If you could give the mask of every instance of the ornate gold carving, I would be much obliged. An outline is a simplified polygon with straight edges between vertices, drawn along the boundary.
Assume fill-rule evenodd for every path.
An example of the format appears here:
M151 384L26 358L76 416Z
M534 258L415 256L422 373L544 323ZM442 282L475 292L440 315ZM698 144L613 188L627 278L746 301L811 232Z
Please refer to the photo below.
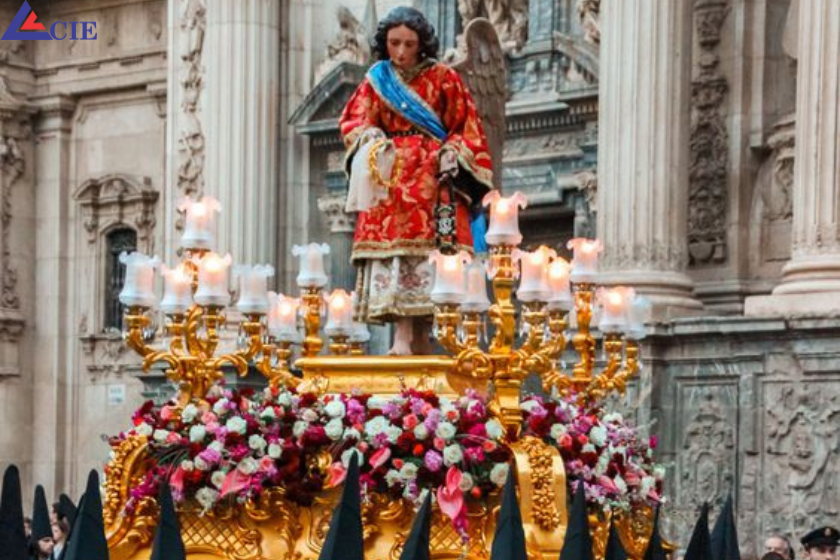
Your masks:
M537 524L544 530L549 531L556 529L561 523L561 516L556 506L556 494L554 488L553 458L550 447L539 439L529 436L522 439L522 447L526 450L531 470L530 477L534 490L531 496L532 504L532 515Z

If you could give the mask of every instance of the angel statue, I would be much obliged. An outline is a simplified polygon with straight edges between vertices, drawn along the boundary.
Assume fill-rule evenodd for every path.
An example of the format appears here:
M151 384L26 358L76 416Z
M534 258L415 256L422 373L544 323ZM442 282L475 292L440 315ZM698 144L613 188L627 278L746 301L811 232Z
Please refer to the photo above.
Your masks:
M441 208L449 208L451 251L481 249L484 243L483 219L479 206L484 195L494 188L494 157L498 164L504 128L505 74L504 60L497 35L488 20L476 20L471 37L475 50L453 68L437 61L438 43L434 29L421 12L406 6L392 9L379 23L372 47L376 61L346 105L340 119L340 129L347 151L347 169L350 181L347 209L358 213L351 258L357 267L357 320L374 323L396 322L391 355L430 354L432 349L429 337L433 310L430 294L434 275L428 258L440 240ZM494 114L483 123L480 112ZM481 94L474 100L469 89ZM488 122L494 130L484 132Z

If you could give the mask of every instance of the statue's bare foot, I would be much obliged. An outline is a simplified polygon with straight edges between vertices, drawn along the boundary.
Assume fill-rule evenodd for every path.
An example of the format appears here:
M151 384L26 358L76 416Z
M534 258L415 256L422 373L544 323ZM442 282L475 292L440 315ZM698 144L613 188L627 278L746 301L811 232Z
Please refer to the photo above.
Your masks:
M410 343L406 343L395 341L394 343L388 352L388 355L399 356L407 356L412 354L412 348Z
M388 353L390 355L405 356L413 354L411 345L413 325L411 318L400 318L396 323L393 344Z

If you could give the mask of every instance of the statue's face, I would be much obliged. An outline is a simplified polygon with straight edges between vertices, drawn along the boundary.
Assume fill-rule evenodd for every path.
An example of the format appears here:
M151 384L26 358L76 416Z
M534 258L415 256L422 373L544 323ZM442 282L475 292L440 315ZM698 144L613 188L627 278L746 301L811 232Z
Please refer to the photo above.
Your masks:
M391 60L398 68L405 69L411 68L417 64L420 45L418 34L414 31L404 25L392 28L388 31L387 38L387 47L388 55Z

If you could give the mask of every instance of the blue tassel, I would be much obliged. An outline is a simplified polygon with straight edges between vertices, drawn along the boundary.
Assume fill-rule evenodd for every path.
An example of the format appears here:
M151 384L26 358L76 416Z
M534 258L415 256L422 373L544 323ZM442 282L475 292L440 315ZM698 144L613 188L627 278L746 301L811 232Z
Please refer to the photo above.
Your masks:
M485 238L487 231L487 223L484 212L478 212L471 221L470 225L474 248L476 254L487 253L488 251L488 246Z

